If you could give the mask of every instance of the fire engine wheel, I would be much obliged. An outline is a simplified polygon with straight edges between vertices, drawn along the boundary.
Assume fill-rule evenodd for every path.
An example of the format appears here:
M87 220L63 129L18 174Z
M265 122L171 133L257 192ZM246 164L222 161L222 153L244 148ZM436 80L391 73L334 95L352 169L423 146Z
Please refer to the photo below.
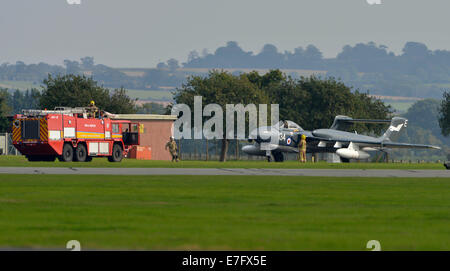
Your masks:
M64 144L62 155L59 158L60 161L63 162L69 162L73 161L73 147L69 144Z
M108 159L111 162L120 162L122 160L123 156L123 151L122 147L118 144L115 144L113 147L112 156L109 156Z
M78 144L78 145L75 151L75 157L74 155L75 161L81 162L85 162L87 159L87 150L85 145L83 144Z

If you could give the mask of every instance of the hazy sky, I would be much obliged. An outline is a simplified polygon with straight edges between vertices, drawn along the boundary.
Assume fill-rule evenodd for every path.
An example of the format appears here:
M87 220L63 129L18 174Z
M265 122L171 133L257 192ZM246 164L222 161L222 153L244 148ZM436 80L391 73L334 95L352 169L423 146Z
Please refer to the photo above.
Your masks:
M328 57L334 57L344 45L372 41L389 46L390 50L399 53L406 41L417 41L426 43L431 49L450 49L450 0L382 0L383 5L369 5L366 0L81 0L81 5L69 5L66 0L0 0L0 63L21 60L27 63L36 63L42 61L54 64L62 64L63 59L78 59L83 56L94 56L96 62L117 67L151 67L172 57L184 62L192 49L201 52L205 47L211 52L231 40L237 41L244 50L259 52L265 43L275 44L281 52L314 43Z

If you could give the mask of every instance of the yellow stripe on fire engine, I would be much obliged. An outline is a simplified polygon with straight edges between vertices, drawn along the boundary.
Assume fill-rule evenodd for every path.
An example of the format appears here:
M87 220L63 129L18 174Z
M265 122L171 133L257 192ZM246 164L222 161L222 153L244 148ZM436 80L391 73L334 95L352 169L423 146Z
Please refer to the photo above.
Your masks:
M120 134L112 134L112 138L122 138L122 135Z
M95 139L104 139L104 133L86 132L77 132L77 138Z
M13 141L18 142L20 141L21 137L21 130L20 126L18 127L13 127Z
M40 140L43 141L48 141L48 131L47 120L45 118L41 118L40 121Z
M21 121L17 119L16 118L13 122L13 125L12 130L13 134L12 138L14 142L20 142L21 140Z

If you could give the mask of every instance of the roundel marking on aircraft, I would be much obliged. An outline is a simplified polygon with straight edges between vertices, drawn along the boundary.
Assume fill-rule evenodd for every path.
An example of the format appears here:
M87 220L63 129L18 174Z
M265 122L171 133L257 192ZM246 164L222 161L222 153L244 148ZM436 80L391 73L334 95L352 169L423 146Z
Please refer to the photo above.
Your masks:
M287 137L286 144L289 145L290 145L292 141L290 137L288 139Z

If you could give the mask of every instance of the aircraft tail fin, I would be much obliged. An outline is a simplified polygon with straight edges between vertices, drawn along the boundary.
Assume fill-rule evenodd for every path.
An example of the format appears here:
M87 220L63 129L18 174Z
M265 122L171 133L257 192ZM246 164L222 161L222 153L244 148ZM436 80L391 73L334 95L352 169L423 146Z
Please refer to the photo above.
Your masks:
M393 119L392 117L391 123L389 127L386 131L380 138L383 140L393 140L398 137L402 129L407 127L408 120L404 118L398 117L394 117Z

